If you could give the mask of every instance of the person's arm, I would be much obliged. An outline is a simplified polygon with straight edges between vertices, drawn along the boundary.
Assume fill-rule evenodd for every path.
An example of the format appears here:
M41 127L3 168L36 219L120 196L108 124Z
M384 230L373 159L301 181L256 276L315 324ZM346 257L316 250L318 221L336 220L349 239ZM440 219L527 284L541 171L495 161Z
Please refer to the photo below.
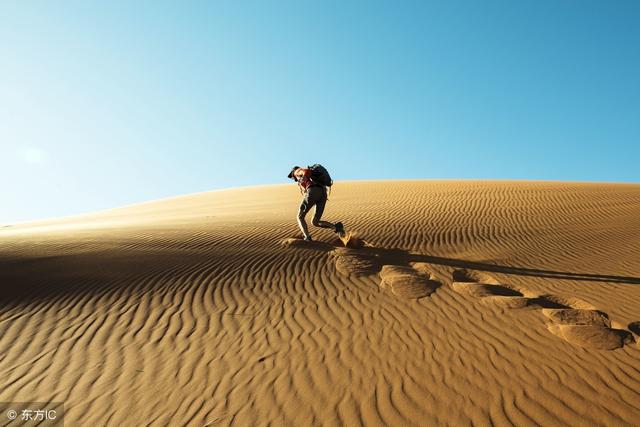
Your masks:
M305 190L305 189L302 184L303 181L305 177L307 177L310 173L309 169L305 168L300 168L295 171L294 176L295 179L298 184L301 194L304 194Z
M295 176L297 181L299 181L305 177L307 177L308 176L310 172L309 169L305 168L300 168L295 171L294 176Z

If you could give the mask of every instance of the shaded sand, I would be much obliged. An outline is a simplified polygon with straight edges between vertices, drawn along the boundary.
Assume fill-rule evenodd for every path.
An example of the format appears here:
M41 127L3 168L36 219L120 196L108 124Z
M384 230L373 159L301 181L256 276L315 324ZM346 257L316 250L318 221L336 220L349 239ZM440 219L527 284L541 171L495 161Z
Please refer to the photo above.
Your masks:
M326 220L342 220L348 230L358 230L345 244L329 231L313 229L314 243L300 240L295 221L299 195L293 185L269 186L202 193L59 220L0 228L0 401L65 401L68 425L160 426L247 425L498 425L640 425L640 185L521 182L337 182L325 212Z

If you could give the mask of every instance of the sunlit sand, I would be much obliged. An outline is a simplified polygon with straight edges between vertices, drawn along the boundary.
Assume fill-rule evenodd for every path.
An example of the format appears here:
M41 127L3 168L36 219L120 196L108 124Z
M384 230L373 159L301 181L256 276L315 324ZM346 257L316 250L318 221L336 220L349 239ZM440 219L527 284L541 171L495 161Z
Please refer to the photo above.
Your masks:
M349 232L342 241L329 231L312 228L314 242L303 242L295 221L300 196L293 185L264 186L196 194L68 218L0 228L0 343L1 401L64 401L67 425L363 425L637 425L640 421L640 245L640 185L525 182L437 181L381 181L335 184L324 215L326 221L342 221Z

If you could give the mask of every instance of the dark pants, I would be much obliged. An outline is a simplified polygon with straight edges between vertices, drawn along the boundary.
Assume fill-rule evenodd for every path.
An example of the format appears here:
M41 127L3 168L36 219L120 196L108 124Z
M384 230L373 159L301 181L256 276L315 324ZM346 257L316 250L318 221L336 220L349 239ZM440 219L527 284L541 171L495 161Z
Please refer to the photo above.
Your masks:
M327 200L327 196L325 188L320 186L311 186L305 191L303 199L298 212L298 223L305 237L309 236L308 228L305 219L305 217L311 208L315 206L315 210L312 223L315 226L323 228L335 229L335 225L329 222L320 220L322 216Z

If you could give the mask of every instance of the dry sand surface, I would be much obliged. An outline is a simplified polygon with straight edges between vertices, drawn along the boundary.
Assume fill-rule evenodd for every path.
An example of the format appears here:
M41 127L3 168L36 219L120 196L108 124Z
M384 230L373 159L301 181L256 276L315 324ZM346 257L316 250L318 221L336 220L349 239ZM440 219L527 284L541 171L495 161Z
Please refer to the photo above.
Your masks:
M65 401L67 426L214 425L455 425L640 425L640 219L640 185L516 182L445 181L337 182L324 215L328 221L342 220L360 247L344 248L330 231L313 229L316 242L301 242L295 221L300 196L293 184L209 192L131 206L88 215L0 228L0 401Z

